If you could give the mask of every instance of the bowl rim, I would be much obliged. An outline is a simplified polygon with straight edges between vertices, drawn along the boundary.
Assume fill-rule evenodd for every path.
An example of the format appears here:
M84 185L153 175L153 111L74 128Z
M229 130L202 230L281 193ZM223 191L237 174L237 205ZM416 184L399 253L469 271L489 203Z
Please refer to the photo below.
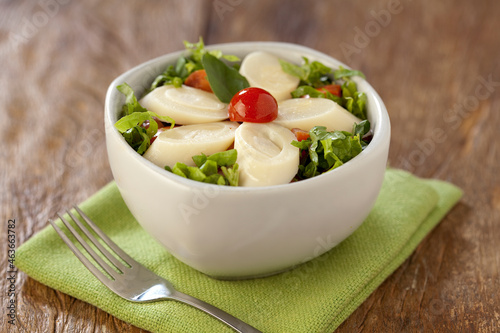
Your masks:
M127 81L125 80L133 74L142 71L153 65L173 59L172 63L180 56L186 52L185 50L177 50L149 60L133 67L116 77L110 84L106 92L104 117L105 127L113 127L110 131L106 130L106 136L111 135L113 140L118 140L121 147L134 159L152 171L180 185L189 187L202 188L209 186L217 186L219 191L260 192L274 190L278 191L284 189L300 188L304 186L310 186L321 182L327 177L342 177L343 174L348 173L350 168L343 166L311 178L291 183L259 187L223 186L195 181L178 176L156 165L139 154L127 144L123 137L114 126L119 113L113 114L111 107L115 98L125 98L115 87ZM376 110L371 116L376 120L377 128L373 128L373 137L369 145L358 155L345 164L353 166L360 164L377 150L389 144L391 127L388 112L381 98L374 88L365 80L355 76L353 79L361 90L372 97L375 105L369 105L369 110ZM258 50L262 48L271 49L287 50L300 53L309 58L322 58L349 69L351 68L330 55L302 45L283 42L259 41L245 41L239 42L213 44L204 46L208 50L220 50L225 52L240 48Z

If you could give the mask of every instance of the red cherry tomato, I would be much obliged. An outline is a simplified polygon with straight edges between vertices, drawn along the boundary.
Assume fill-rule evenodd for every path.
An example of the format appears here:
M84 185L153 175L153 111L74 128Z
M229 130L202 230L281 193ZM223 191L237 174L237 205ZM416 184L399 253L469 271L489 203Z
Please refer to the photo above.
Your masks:
M231 121L245 122L262 123L270 122L276 119L278 115L278 104L275 98L270 93L263 89L255 87L251 87L243 89L233 96L228 106L229 117Z

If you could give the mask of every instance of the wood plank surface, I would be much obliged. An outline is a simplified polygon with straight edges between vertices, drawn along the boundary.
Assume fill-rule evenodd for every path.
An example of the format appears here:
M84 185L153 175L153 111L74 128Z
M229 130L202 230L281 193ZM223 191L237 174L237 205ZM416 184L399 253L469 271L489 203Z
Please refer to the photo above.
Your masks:
M2 308L0 322L0 332L144 332L89 305L45 286L19 272L15 282L18 304L15 327L7 323L6 297L7 289L7 222L15 218L17 246L43 228L55 213L87 198L112 179L104 144L103 107L107 86L120 73L146 60L182 48L182 40L195 41L202 35L206 44L258 40L291 42L311 47L337 58L353 68L362 70L386 103L392 121L392 135L389 162L391 166L406 169L420 176L450 181L465 190L464 198L441 223L420 245L412 256L373 293L336 331L343 332L498 332L500 328L500 225L500 145L498 141L500 120L500 1L413 1L409 0L309 1L223 1L71 1L67 0L15 1L1 0L0 5L0 158L0 212L2 220L0 256Z

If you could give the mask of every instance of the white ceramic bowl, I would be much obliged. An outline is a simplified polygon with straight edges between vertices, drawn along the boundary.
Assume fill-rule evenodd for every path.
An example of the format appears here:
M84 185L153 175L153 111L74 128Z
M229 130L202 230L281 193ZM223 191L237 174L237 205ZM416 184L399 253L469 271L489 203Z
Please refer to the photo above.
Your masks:
M116 122L125 98L116 88L120 84L127 82L139 96L169 64L173 64L184 51L179 51L146 62L124 73L112 82L107 92L105 108L106 141L110 165L117 185L128 207L138 222L170 252L181 261L202 272L218 278L243 278L267 275L282 271L321 255L342 241L361 225L373 206L381 187L387 160L390 137L390 123L386 108L375 90L365 80L356 80L359 90L365 92L368 98L368 117L374 131L373 140L363 152L341 167L311 179L283 185L251 188L219 186L192 181L175 175L153 164L135 152L112 125ZM244 42L207 46L227 54L234 54L242 58L247 54L256 50L268 51L287 61L300 64L303 56L319 61L333 68L343 64L329 56L306 47L287 43L265 42Z

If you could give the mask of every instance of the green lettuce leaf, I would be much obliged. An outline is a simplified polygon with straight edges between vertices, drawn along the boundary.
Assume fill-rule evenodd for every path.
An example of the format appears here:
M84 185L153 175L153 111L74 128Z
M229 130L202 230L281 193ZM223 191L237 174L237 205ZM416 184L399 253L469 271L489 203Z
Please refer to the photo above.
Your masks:
M367 119L366 110L367 99L366 94L357 90L357 86L355 82L351 81L345 81L342 86L342 90L341 105L354 115L363 120Z
M280 63L283 70L287 73L301 79L298 88L291 93L293 98L299 98L304 96L308 96L314 98L326 98L332 100L362 120L366 120L366 107L367 99L365 94L357 91L357 86L350 78L353 76L359 76L365 78L364 74L358 70L350 70L341 66L333 72L333 81L330 76L333 70L317 61L310 62L308 58L303 57L304 63L300 66L281 60ZM344 80L336 84L342 83L341 92L342 90L342 97L334 95L329 92L320 92L315 89L333 83L338 80Z
M316 126L309 131L310 136L308 139L300 141L293 141L292 144L301 150L301 158L298 172L295 178L298 180L310 178L332 170L342 165L361 153L365 146L362 141L362 135L369 131L370 125L367 120L353 126L353 133L342 131L327 131L325 126Z
M150 142L149 136L147 135L146 130L142 127L138 126L134 126L122 132L122 135L128 144L141 155L148 149Z
M239 167L236 162L237 158L237 151L234 149L215 153L209 156L202 154L191 157L197 166L187 166L186 164L178 162L171 168L165 165L165 169L185 178L197 181L214 184L221 185L238 186L239 180Z
M356 83L352 81L346 81L341 85L342 97L334 95L329 92L321 92L317 90L314 87L306 85L300 86L295 90L291 94L293 98L300 98L306 96L314 98L326 98L332 100L359 118L363 120L367 119L366 110L367 99L366 94L358 91L357 88Z
M223 166L221 167L221 171L222 171L230 186L238 186L239 182L239 166L236 162L232 168L231 168Z
M141 106L136 97L132 88L126 83L124 83L116 88L126 96L126 101L122 108L124 111L125 116L121 117L114 125L116 129L120 132L128 144L141 155L149 148L151 140L157 132L158 128L158 124L155 119L155 118L163 122L170 123L172 128L175 124L175 121L171 118L167 116L160 116L148 110Z
M331 93L327 91L320 92L317 89L310 86L304 85L305 86L300 86L295 90L291 92L292 98L300 98L306 96L308 96L312 98L325 98L333 100L333 101L342 106L342 101L341 97L334 95Z
M304 96L308 96L314 98L324 98L325 94L319 91L311 86L305 85L301 86L298 87L298 88L291 92L292 98L299 98Z
M176 87L180 87L188 76L194 71L205 68L201 60L205 54L210 54L218 59L221 58L231 62L235 62L240 60L236 55L224 55L220 50L206 50L202 37L200 37L198 43L192 43L184 40L184 44L187 54L179 57L175 65L168 66L163 73L156 77L150 87L150 91L160 86L170 84Z
M206 158L210 161L214 161L220 166L230 166L236 163L237 156L237 152L235 149L233 149L229 150L215 153Z
M171 65L166 68L164 72L157 76L151 85L149 91L151 91L160 86L170 84L176 87L181 87L183 82L187 78L190 73L186 68L187 60L185 57L180 57L177 61L175 66Z
M338 69L333 72L334 78L334 80L344 79L349 78L353 76L359 76L365 79L365 76L361 71L357 70L353 70L347 69L342 66L339 66L339 69Z
M296 65L280 59L281 68L282 66L283 71L293 76L298 77L301 81L299 85L308 85L314 87L319 87L331 83L331 78L327 75L330 74L332 70L331 68L317 61L310 62L308 58L303 57L304 63L300 66Z
M143 112L148 111L140 105L135 95L133 90L127 83L123 83L122 85L117 86L117 88L120 92L126 96L126 100L125 103L122 108L122 111L124 115L129 115L135 112Z
M370 132L370 124L368 120L364 120L357 124L354 124L353 129L352 131L353 135L358 135L362 138L364 138L362 137Z
M199 169L207 176L211 176L218 173L218 168L219 166L217 162L212 160L206 160L204 163L199 166Z

